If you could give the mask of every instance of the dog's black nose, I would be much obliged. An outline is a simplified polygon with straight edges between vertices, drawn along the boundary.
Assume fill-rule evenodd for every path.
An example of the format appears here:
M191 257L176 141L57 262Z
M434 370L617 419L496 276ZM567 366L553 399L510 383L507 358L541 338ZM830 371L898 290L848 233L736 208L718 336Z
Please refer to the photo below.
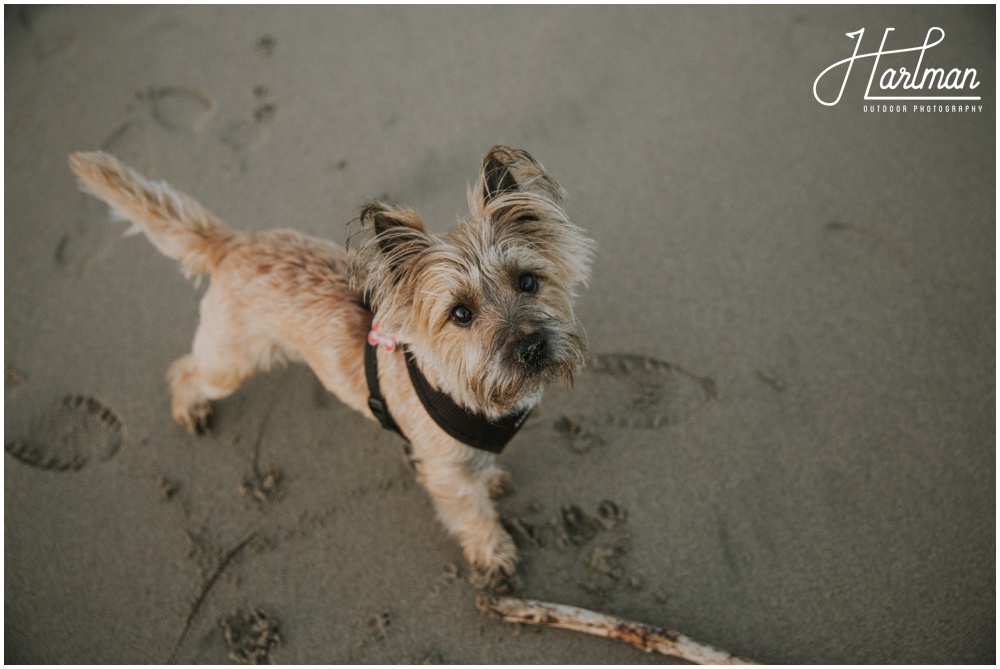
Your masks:
M518 357L521 362L528 366L535 367L539 366L545 359L547 344L545 337L539 333L533 333L522 340L519 345L518 350Z

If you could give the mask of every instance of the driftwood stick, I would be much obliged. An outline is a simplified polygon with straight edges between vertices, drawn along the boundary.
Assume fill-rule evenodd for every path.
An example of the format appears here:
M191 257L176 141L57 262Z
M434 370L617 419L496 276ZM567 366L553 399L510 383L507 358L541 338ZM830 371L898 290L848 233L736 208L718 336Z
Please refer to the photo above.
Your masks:
M572 606L510 597L498 597L482 595L477 598L476 606L482 612L502 621L546 625L623 641L647 652L653 651L683 659L696 664L757 664L751 661L697 642L680 633Z

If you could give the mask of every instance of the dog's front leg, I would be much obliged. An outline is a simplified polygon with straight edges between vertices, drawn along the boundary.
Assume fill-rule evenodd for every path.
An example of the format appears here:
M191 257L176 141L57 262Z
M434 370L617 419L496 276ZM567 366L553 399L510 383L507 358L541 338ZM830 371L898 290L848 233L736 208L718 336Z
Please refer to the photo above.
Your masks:
M457 442L450 442L431 445L412 444L420 481L430 493L439 518L448 530L458 538L468 562L483 576L494 581L513 575L518 559L516 546L510 535L502 526L491 495L497 493L498 475L506 474L495 464L496 455L474 450Z

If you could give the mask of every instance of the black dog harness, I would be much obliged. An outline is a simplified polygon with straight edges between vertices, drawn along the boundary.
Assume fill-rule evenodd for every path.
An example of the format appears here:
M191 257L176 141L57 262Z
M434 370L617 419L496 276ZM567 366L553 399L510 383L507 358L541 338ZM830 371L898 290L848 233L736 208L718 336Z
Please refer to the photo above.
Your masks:
M471 412L459 406L446 394L434 388L420 371L412 352L404 347L406 365L415 391L428 414L442 430L460 442L474 448L498 454L516 434L531 413L530 408L516 414L502 417L497 421L491 421L481 414ZM406 437L393 419L380 389L377 362L377 346L366 340L365 351L365 371L370 395L368 403L370 409L383 428L398 432L405 440ZM367 300L361 305L371 311Z

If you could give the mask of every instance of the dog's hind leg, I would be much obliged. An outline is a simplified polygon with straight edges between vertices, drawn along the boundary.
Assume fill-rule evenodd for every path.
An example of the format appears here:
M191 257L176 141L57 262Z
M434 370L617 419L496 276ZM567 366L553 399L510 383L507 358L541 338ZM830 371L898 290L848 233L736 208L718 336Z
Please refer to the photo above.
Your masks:
M199 368L197 357L193 353L183 356L173 363L168 373L172 393L171 414L175 421L193 434L202 434L208 431L211 412L210 398L203 378L205 375L203 370Z
M201 306L201 321L196 332L191 352L174 361L168 373L172 393L171 413L174 420L193 434L201 434L208 430L211 413L211 401L226 397L238 389L243 382L259 370L265 370L286 359L285 352L271 337L248 324L220 295L217 300L213 285L206 294Z

